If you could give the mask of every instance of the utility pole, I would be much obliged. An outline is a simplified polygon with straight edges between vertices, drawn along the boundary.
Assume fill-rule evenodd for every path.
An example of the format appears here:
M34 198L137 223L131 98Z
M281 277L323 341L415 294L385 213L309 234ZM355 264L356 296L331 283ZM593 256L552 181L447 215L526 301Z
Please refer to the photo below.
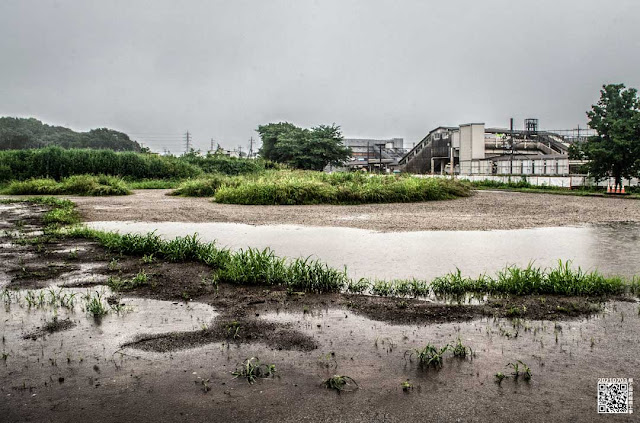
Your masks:
M371 171L370 160L370 148L369 141L367 141L367 171L369 172Z
M242 156L242 146L238 146L238 154L240 159Z
M250 144L249 149L248 158L252 158L253 154L253 139L251 136L250 140Z
M510 161L510 175L514 174L513 173L513 167L514 147L514 137L513 122L513 118L510 118L510 127L511 145L511 149L510 156L511 154Z
M451 136L450 137L450 152L451 156L450 163L450 174L452 179L454 179L454 151L453 144Z
M192 147L191 146L191 135L189 131L187 131L185 135L185 153L189 153Z

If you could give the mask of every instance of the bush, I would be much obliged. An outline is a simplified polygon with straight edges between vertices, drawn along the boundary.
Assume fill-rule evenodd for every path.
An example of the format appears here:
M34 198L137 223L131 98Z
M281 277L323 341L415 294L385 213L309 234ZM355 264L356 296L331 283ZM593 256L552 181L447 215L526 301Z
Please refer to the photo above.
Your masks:
M31 179L24 181L13 181L7 187L2 190L2 194L17 195L72 195L95 196L118 195L126 195L130 193L123 180L119 178L102 175L97 176L89 175L77 175L62 179L60 183L53 179L48 178L40 179Z
M176 195L195 197L210 197L214 196L217 190L224 184L232 184L233 179L222 175L208 175L210 176L185 181L178 186L171 194Z
M227 175L238 175L254 173L258 173L263 171L268 168L278 168L276 164L260 159L255 159L235 158L226 156L219 154L208 154L205 156L201 156L194 153L183 155L180 159L194 166L196 166L206 173L215 173Z
M264 205L342 204L410 202L441 200L471 195L468 184L446 179L434 178L420 178L397 176L364 175L356 173L338 173L329 175L318 172L273 172L256 178L236 180L231 183L222 183L215 191L215 201L221 203Z
M185 178L197 176L203 172L198 168L176 157L128 152L115 152L111 150L73 149L66 150L58 147L49 147L41 149L0 151L0 162L2 166L0 170L0 180L24 180L32 178L50 178L56 180L75 175L115 175L135 179L154 178Z

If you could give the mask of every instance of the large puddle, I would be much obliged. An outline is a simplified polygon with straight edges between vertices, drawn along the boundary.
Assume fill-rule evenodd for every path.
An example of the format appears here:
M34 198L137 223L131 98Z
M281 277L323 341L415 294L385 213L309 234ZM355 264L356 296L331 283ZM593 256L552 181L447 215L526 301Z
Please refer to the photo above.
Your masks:
M13 361L36 362L49 360L51 364L91 357L108 360L120 349L122 344L132 341L139 335L198 330L209 325L218 313L210 306L195 302L175 302L123 297L108 301L114 294L102 285L89 288L74 288L51 286L45 289L10 291L2 291L0 302L0 331L3 337L3 353L8 355ZM89 301L99 301L105 309L105 315L95 319L90 312Z
M386 233L350 228L328 227L307 227L290 225L258 226L230 223L120 222L92 222L88 225L93 228L124 233L145 233L153 231L166 238L189 235L197 232L203 241L217 241L219 245L235 249L250 247L264 248L270 247L279 255L293 258L312 256L339 268L346 264L351 277L410 278L432 279L459 268L464 274L472 276L483 273L493 274L508 264L525 266L532 261L540 267L555 266L558 259L569 260L585 269L597 269L606 274L629 276L640 274L640 225L623 223L587 226L485 231L433 231Z

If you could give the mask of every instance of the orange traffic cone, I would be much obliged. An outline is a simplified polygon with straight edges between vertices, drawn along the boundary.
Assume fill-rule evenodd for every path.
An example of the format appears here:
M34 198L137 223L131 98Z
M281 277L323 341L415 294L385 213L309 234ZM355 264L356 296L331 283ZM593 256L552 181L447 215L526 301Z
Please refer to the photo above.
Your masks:
M625 190L624 186L622 186L621 193L624 194L625 194Z
M606 193L609 194L611 193L611 188L610 184L608 184Z

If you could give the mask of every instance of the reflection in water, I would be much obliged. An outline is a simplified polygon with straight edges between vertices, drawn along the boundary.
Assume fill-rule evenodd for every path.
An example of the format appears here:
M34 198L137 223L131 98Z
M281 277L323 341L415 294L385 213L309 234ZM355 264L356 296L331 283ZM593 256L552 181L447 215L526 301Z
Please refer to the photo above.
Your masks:
M167 238L197 233L205 241L217 241L219 245L235 249L250 247L264 248L271 247L278 255L287 257L312 256L320 259L335 267L346 265L351 277L412 278L431 279L458 268L466 275L491 274L509 264L525 266L531 261L542 267L554 266L558 259L569 260L585 269L598 269L606 274L632 275L640 273L640 224L611 224L580 227L564 227L487 231L435 231L384 233L352 228L324 227L307 227L290 225L258 226L230 223L116 222L91 222L88 226L104 230L117 230L123 233L144 233L154 231Z

